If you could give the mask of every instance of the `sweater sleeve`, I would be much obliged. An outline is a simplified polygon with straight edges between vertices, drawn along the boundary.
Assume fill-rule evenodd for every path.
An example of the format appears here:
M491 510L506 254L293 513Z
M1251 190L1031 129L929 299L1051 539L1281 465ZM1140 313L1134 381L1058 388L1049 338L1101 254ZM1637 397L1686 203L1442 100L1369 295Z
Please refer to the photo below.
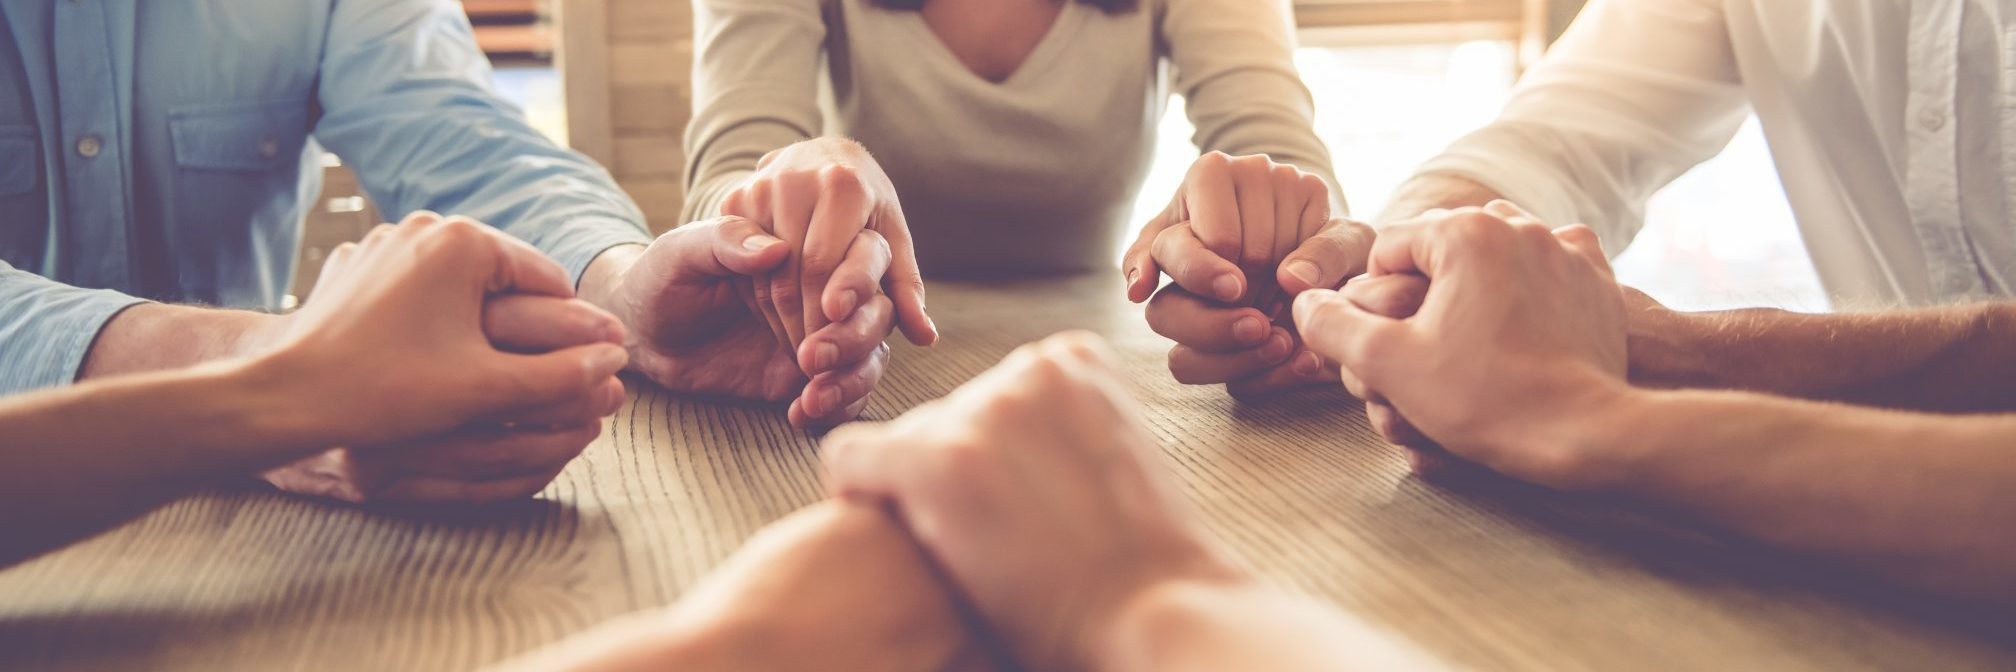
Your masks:
M822 75L821 54L827 30L820 0L694 0L696 39L692 90L694 114L685 136L687 155L685 221L715 217L726 194L746 179L766 153L818 135L823 119L817 103L818 79Z
M1335 213L1348 212L1326 147L1313 130L1314 102L1293 63L1295 40L1289 0L1168 0L1157 7L1160 36L1174 66L1174 91L1185 98L1187 113L1196 129L1195 143L1201 151L1220 151L1235 155L1263 154L1321 176L1330 186Z

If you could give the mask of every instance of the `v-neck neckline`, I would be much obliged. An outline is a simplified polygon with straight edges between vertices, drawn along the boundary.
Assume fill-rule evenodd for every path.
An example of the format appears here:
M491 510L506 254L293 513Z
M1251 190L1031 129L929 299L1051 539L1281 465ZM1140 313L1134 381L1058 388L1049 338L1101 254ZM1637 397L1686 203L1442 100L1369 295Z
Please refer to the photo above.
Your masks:
M998 81L983 76L958 57L923 17L921 10L906 11L903 20L919 32L930 45L928 49L935 52L974 83L990 87L1009 87L1043 69L1068 39L1068 34L1079 25L1082 9L1076 0L1063 0L1063 6L1045 33L1008 76Z

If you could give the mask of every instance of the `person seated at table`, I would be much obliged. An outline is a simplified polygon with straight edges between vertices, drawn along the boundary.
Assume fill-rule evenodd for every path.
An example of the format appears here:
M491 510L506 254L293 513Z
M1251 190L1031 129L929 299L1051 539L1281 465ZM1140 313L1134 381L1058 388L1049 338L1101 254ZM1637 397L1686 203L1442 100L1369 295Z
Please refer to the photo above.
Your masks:
M793 264L758 290L768 314L746 316L793 345L861 300L825 288L826 277L858 231L879 231L893 249L887 287L906 335L919 342L933 338L921 277L998 277L1111 269L1154 152L1156 127L1172 90L1183 95L1202 155L1164 211L1147 224L1125 259L1128 297L1148 301L1165 269L1180 279L1150 303L1151 325L1179 342L1168 365L1184 383L1231 383L1237 392L1329 381L1318 359L1298 346L1281 297L1311 287L1335 287L1359 268L1371 230L1345 219L1327 151L1312 129L1313 104L1294 67L1291 10L1286 0L708 0L695 5L694 119L688 128L687 219L733 214L757 220L801 250ZM804 371L846 370L802 347ZM1235 263L1191 270L1194 249ZM831 404L808 392L812 414L831 411Z
M506 669L545 670L964 669L1099 670L1263 670L1434 669L1444 666L1410 644L1335 608L1267 584L1232 556L1183 498L1135 401L1125 392L1102 342L1086 334L1065 334L1023 347L967 384L884 425L847 425L828 437L823 447L831 499L771 525L670 609L624 617L505 665ZM962 627L961 612L976 616L977 636Z
M719 316L742 304L715 286L679 286L671 247L650 246L640 213L600 167L542 137L495 91L460 4L451 0L346 0L342 2L207 3L170 10L148 3L0 2L0 134L0 395L266 352L300 320L254 312L280 310L293 269L302 218L318 191L324 147L343 156L378 206L391 213L430 210L473 217L527 241L558 261L579 297L611 312L631 336L632 368L673 391L781 399L796 395L807 381L791 352L723 325ZM458 502L494 489L493 460L525 464L519 477L552 473L586 445L595 430L600 397L590 396L483 418L393 447L352 445L274 467L263 476L284 490L356 501ZM499 302L489 323L493 341L543 352L607 339L619 325L576 301ZM838 389L862 389L880 375L883 359L871 355L891 327L886 305L866 300L838 325L814 335L807 347L834 344L850 376ZM879 277L836 281L839 287L875 284ZM851 417L835 412L814 419L833 423ZM521 495L544 485L520 480Z
M1428 210L1510 200L1549 223L1590 225L1611 255L1623 251L1642 226L1647 201L1657 190L1722 149L1754 112L1761 125L1818 276L1838 309L1874 310L2016 296L2016 119L2004 39L2016 25L2016 15L1983 2L1825 2L1814 0L1592 0L1559 42L1523 77L1497 120L1451 145L1398 190L1379 222L1400 222ZM1753 310L1683 315L1630 292L1630 377L1642 384L1743 389L1943 410L1988 410L2002 399L1953 387L1882 378L1908 369L1919 353L1896 353L1859 363L1868 370L1804 369L1810 332L1815 323L1805 315Z
M1634 386L1626 378L1637 356L1629 335L1632 313L1593 230L1578 225L1551 231L1545 221L1502 201L1485 207L1435 212L1382 231L1365 276L1334 291L1305 292L1295 303L1295 317L1311 347L1342 365L1342 383L1369 403L1382 432L1419 452L1424 466L1447 465L1449 456L1516 478L1567 491L1624 495L1664 505L1777 547L1874 573L1904 585L1968 600L2016 602L2016 540L2003 527L2016 510L2016 304L2004 301L1861 315L1774 315L1740 336L1779 345L1778 360L1759 365L1831 382L1798 394L1711 390L1665 390ZM1888 408L1832 402L1842 389L1882 390L1876 397L1912 400ZM1944 406L1981 412L1937 415L1919 409Z

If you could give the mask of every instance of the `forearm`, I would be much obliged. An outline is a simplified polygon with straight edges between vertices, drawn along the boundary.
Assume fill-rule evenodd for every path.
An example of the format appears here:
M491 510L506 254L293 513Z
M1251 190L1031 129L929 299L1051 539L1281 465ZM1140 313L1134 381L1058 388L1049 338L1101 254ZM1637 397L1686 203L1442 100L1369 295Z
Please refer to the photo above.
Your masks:
M1448 667L1406 642L1353 618L1334 607L1256 583L1220 584L1176 582L1148 589L1125 607L1098 658L1097 668L1106 672L1262 669L1289 672L1304 670L1338 670L1443 669Z
M278 318L272 315L243 311L204 308L148 303L133 306L122 311L106 323L93 342L78 375L79 381L113 376L175 369L254 353L263 345Z
M1683 314L1650 305L1635 311L1630 324L1631 376L1635 384L1657 387L1696 387L1747 390L1803 398L1932 411L1967 412L2016 410L2016 316L2016 303L1991 303L1885 313L1811 315L1764 309Z
M1829 557L1906 585L1971 599L2013 600L2016 594L2016 539L2006 532L2006 522L2016 518L2016 460L2010 459L2009 447L2016 444L2016 419L2009 416L1953 417L1849 407L1743 393L1704 391L1637 391L1596 416L1583 449L1624 455L1618 489L1692 514L1746 536L1798 553Z
M299 456L317 445L315 432L297 416L301 408L286 404L276 392L280 378L266 366L220 362L187 370L120 377L0 401L0 566L12 564L102 531L215 479L255 471Z

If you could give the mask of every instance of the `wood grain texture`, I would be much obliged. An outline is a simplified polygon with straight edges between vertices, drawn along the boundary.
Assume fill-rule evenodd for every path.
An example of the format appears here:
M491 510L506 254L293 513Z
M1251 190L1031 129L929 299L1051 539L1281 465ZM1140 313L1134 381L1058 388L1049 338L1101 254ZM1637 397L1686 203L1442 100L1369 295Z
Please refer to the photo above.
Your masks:
M1117 276L994 286L935 284L931 304L947 338L934 350L898 346L893 369L866 414L883 420L948 391L1021 343L1067 328L1088 328L1111 338L1176 472L1214 526L1264 573L1328 598L1458 663L1509 670L1722 669L1844 670L2016 669L2008 616L1966 615L1865 587L1617 505L1560 496L1492 479L1433 486L1408 477L1402 455L1370 434L1356 403L1337 391L1320 391L1257 404L1236 403L1218 388L1177 386L1162 367L1168 342L1146 331L1138 309L1120 302ZM507 657L623 612L671 602L757 528L821 496L815 438L788 428L778 407L681 399L656 390L638 390L597 442L538 499L469 514L420 516L335 507L263 492L214 492L186 499L100 538L0 574L0 669L461 669Z

